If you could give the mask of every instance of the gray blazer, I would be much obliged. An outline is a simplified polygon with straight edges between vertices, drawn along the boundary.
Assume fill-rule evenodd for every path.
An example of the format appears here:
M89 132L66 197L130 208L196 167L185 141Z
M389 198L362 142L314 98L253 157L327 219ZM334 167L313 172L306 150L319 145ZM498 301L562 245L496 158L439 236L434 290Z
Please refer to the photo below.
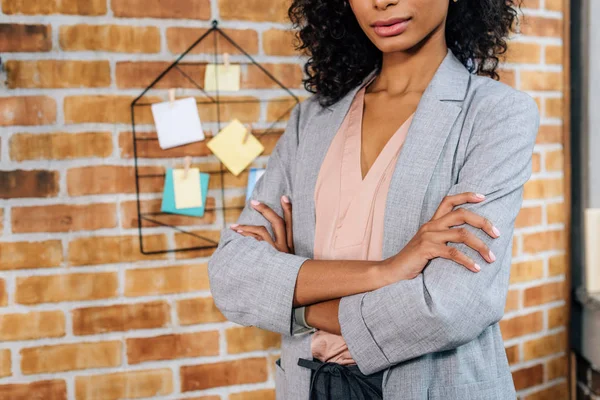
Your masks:
M500 229L501 236L494 240L480 230L467 226L491 248L498 259L490 265L475 251L462 244L451 244L483 266L479 273L474 273L448 259L434 258L418 277L388 285L377 290L341 298L339 313L342 334L361 372L368 375L384 369L383 398L409 400L513 400L516 396L498 322L503 316L509 281L514 223L522 203L523 186L531 174L531 159L539 122L538 106L530 96L492 79L471 74L450 50L421 98L395 168L386 201L383 252L384 259L398 253L414 235L420 226L431 218L444 196L469 191L486 194L483 203L460 205L488 218ZM292 334L292 300L298 271L304 261L313 257L315 222L314 188L319 170L329 145L344 117L356 92L374 72L333 106L323 108L312 96L294 108L286 129L269 159L266 172L256 184L252 197L267 204L281 216L280 196L286 193L292 200L295 255L279 252L266 242L243 236L226 227L222 231L219 245L208 264L210 284L216 305L228 319L242 325L253 326L282 334L281 365L276 364L276 399L308 400L311 370L296 365L298 358L311 358L311 334ZM272 235L272 229L262 215L246 204L238 220L240 224L265 225Z

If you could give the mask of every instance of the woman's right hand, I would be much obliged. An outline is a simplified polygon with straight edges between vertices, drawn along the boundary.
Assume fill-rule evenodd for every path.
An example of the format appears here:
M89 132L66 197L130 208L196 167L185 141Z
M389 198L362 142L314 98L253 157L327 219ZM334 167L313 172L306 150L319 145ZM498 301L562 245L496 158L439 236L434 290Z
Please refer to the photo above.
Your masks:
M470 258L454 247L446 245L448 242L463 243L475 250L486 260L490 263L495 261L495 256L484 242L464 227L458 228L454 227L465 223L481 229L493 238L499 237L500 233L489 220L464 208L453 210L455 206L466 203L477 203L484 200L484 196L469 192L445 197L431 220L421 226L417 233L399 253L381 262L384 281L388 284L401 280L412 279L419 275L430 260L439 257L452 260L474 272L478 272L482 268Z

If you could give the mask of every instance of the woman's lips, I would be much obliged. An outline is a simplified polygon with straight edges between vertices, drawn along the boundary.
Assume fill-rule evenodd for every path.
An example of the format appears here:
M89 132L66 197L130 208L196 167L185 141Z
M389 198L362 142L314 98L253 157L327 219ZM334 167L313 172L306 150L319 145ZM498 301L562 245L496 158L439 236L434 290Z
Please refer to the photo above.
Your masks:
M390 24L386 25L379 23L374 24L373 28L376 34L383 37L387 37L399 35L405 31L408 23L409 23L410 19L404 19L402 20L398 20L398 22L394 22Z

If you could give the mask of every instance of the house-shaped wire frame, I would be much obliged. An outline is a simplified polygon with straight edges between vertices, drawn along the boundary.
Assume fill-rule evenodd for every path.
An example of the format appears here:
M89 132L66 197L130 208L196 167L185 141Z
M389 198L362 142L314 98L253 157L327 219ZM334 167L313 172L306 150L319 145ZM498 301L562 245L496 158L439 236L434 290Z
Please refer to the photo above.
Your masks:
M154 128L150 106L154 103L164 101L169 89L176 88L184 92L182 97L195 96L205 134L209 131L214 135L234 117L251 124L253 134L267 147L277 141L291 109L299 102L299 98L286 87L220 28L217 21L212 21L212 27L204 33L171 64L154 79L131 104L132 138L132 150L135 168L137 223L141 253L148 255L197 250L190 256L206 256L218 245L219 233L226 223L233 221L245 206L245 187L247 180L248 168L236 178L208 149L205 144L211 138L208 134L204 141L165 150L160 149ZM184 156L192 156L192 166L211 175L204 217L192 217L162 212L160 204L166 168L182 166ZM231 63L240 64L244 74L252 67L254 76L264 74L263 78L268 80L269 90L253 90L248 94L232 93L208 92L203 89L206 60L186 62L186 57L193 58L192 54L212 54L214 64L222 63L222 53L235 53ZM226 197L227 191L238 195ZM250 167L264 165L254 163ZM155 90L159 96L151 95ZM244 60L238 62L234 57Z

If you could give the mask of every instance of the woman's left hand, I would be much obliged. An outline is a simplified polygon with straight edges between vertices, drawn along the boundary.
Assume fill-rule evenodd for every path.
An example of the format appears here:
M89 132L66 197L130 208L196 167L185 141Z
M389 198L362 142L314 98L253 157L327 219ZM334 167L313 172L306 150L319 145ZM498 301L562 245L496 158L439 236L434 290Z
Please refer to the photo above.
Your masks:
M230 228L244 236L253 237L260 241L264 240L270 244L276 249L282 252L294 254L292 223L292 206L287 196L282 196L280 200L283 208L284 218L282 218L268 206L255 200L251 200L251 206L265 217L271 224L275 238L271 238L266 226L232 224Z

